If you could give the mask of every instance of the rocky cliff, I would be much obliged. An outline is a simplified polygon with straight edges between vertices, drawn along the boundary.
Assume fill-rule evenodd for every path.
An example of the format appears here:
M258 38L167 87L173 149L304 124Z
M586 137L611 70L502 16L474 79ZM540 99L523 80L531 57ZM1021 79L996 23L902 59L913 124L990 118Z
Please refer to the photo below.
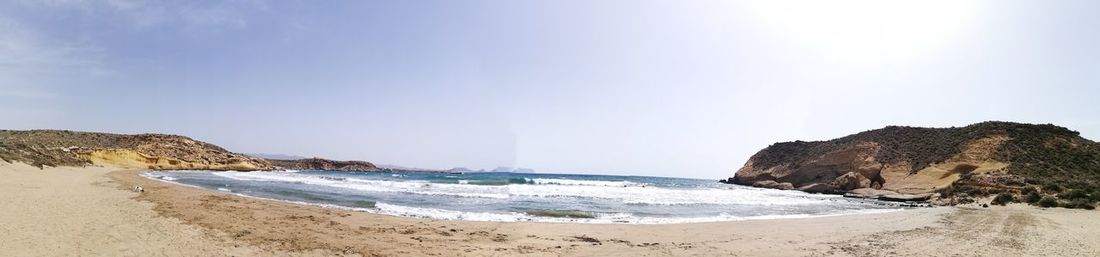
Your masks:
M157 134L123 135L118 134L48 130L14 131L7 130L0 130L0 159L10 162L17 161L37 166L65 166L106 165L129 168L167 170L177 169L232 170L249 171L274 169L268 161L230 152L218 146L181 136Z
M269 161L279 168L299 170L324 170L345 171L372 172L380 171L383 170L370 162L360 161L336 161L318 158L306 158L308 159L288 160L267 160Z
M904 200L932 198L934 202L944 204L965 203L995 195L1001 200L1036 203L1049 199L1067 207L1091 208L1100 198L1097 188L1100 183L1100 144L1079 136L1078 132L1052 125L1039 125L1003 122L985 122L959 128L926 128L893 126L826 141L776 143L756 153L729 179L722 182L745 185L823 193L855 193L880 195L902 195Z

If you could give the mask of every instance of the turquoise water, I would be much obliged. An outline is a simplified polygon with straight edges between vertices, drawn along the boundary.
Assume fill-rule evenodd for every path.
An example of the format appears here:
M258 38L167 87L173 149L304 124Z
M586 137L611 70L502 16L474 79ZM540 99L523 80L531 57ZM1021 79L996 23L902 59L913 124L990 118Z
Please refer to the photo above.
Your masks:
M326 171L275 172L223 172L159 171L143 174L151 178L249 196L400 216L455 220L608 223L679 223L820 216L892 211L899 208L860 200L847 199L838 196L746 187L696 179L636 176L511 173L469 173L461 174L410 172L361 173Z

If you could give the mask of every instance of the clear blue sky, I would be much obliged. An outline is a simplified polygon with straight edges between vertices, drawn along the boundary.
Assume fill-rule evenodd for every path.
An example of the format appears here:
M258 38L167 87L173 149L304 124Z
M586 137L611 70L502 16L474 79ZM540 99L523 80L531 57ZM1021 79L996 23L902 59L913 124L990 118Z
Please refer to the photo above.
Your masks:
M183 134L237 151L318 156L429 168L519 166L544 171L652 175L715 178L729 177L755 151L777 141L828 139L887 125L960 126L989 119L1059 124L1100 139L1100 18L1098 1L916 1L906 4L889 1L304 1L140 1L18 0L0 2L0 127L11 129L49 128L128 133L152 132Z

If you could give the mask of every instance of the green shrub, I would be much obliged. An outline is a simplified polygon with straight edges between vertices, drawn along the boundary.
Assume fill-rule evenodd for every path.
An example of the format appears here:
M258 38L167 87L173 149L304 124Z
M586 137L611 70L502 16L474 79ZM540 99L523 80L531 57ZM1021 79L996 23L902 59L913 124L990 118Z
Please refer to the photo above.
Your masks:
M1095 203L1084 199L1076 199L1062 204L1062 207L1066 208L1075 209L1085 209L1090 210L1095 209Z
M1003 206L1015 200L1013 195L1011 193L1003 192L999 194L992 200L991 204L999 205Z
M1038 202L1040 206L1046 208L1053 207L1057 207L1058 205L1058 201L1053 197L1049 196L1045 196Z
M1079 199L1086 199L1090 198L1089 193L1086 192L1088 191L1077 189L1071 189L1068 193L1060 194L1059 193L1059 198L1066 199L1070 199L1074 200Z
M1057 193L1062 191L1062 187L1058 185L1053 183L1050 183L1043 186L1043 191L1045 191L1049 193Z
M1041 199L1042 197L1038 192L1032 191L1026 194L1025 198L1026 202L1031 203L1031 204L1038 203Z

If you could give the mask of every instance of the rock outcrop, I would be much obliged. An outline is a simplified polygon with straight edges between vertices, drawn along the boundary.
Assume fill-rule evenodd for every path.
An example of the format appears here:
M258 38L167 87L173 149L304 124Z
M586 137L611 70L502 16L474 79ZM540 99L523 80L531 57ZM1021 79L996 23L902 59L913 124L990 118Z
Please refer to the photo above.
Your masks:
M372 172L383 171L378 167L370 162L362 161L336 161L319 158L306 158L308 159L288 160L268 160L278 168L300 170L320 170L343 171L368 172Z
M1078 189L1089 197L1063 198L1066 202L1087 200L1091 204L1100 199L1100 193L1096 192L1100 183L1100 144L1081 137L1077 132L1053 125L1038 125L1002 122L984 122L960 128L926 128L893 126L864 132L828 141L776 143L756 153L730 178L722 182L761 187L783 189L795 189L809 192L841 194L871 189L881 192L872 196L903 200L920 200L942 196L941 203L948 204L1000 193L1010 193L1024 199L1023 195L1033 192L1049 195L1058 195Z
M236 170L243 171L270 170L274 167L265 160L230 152L215 145L176 135L150 134L131 135L53 130L42 130L20 131L0 130L0 159L7 161L18 161L37 166L64 166L107 165L126 168L165 170L187 169L210 170Z

